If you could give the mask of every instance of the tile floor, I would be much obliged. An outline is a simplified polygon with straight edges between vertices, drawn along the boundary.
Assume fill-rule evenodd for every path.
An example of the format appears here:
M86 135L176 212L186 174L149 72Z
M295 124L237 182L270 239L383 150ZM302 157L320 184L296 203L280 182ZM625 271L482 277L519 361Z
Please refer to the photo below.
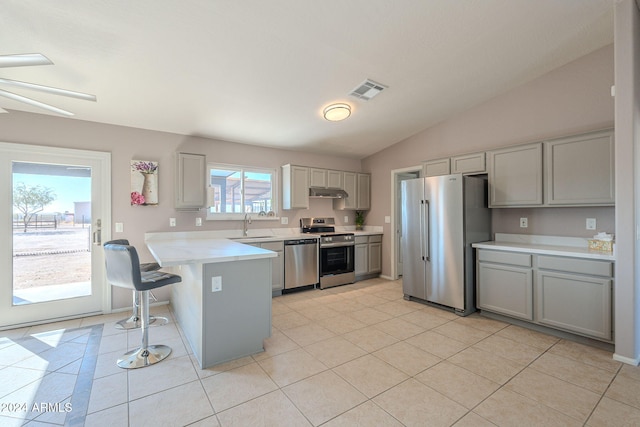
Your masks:
M170 345L174 351L168 359L152 367L126 371L115 366L116 357L140 343L139 331L118 331L113 326L123 313L0 332L0 424L4 426L84 425L89 426L337 426L530 426L549 425L625 426L640 425L640 368L614 362L609 352L475 315L463 318L436 308L403 300L400 282L375 279L341 287L290 294L273 299L273 335L265 344L265 352L201 371L184 342L180 329L173 322L150 330L151 342ZM154 314L172 317L167 305L153 309Z

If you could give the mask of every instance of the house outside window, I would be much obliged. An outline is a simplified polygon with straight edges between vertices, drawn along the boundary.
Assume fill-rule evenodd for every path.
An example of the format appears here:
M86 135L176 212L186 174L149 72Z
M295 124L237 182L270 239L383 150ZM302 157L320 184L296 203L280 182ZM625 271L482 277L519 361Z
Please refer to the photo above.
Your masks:
M243 219L248 212L255 218L259 216L274 217L277 205L275 194L277 172L273 169L267 169L236 165L216 164L211 163L208 165L209 175L210 197L212 202L207 214L207 219Z

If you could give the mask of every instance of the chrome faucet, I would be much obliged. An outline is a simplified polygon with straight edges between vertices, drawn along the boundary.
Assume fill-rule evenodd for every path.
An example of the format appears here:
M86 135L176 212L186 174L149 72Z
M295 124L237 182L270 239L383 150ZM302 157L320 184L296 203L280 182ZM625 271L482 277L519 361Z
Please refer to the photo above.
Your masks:
M251 218L247 212L244 217L243 234L244 238L248 236L248 224L251 224Z

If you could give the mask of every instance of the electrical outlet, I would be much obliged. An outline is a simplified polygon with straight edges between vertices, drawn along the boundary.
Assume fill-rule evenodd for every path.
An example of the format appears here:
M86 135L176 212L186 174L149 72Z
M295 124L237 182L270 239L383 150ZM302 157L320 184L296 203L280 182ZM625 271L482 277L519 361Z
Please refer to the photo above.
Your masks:
M520 218L520 228L527 228L528 226L528 218L524 217L525 218Z
M345 215L344 218L344 222L347 223L349 222L349 217Z
M212 292L218 292L222 290L222 280L221 276L215 276L213 277L212 278Z
M124 232L123 231L123 223L119 222L115 223L115 232L120 233Z
M288 217L281 217L281 224L284 225L288 224Z
M387 223L391 223L391 217L389 216L385 216L384 218L384 222Z
M586 221L586 229L589 230L596 230L596 219L594 218L587 218Z
M201 217L197 217L195 223L196 226L202 226L202 219Z
M169 226L171 227L175 227L176 225L176 218L170 218L169 221Z

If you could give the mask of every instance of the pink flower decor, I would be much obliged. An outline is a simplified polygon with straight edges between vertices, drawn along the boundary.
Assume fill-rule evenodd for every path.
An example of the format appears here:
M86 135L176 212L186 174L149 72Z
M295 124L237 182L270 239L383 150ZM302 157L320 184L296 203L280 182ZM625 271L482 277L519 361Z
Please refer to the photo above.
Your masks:
M142 205L145 203L145 199L143 195L136 191L132 192L131 193L131 205Z

